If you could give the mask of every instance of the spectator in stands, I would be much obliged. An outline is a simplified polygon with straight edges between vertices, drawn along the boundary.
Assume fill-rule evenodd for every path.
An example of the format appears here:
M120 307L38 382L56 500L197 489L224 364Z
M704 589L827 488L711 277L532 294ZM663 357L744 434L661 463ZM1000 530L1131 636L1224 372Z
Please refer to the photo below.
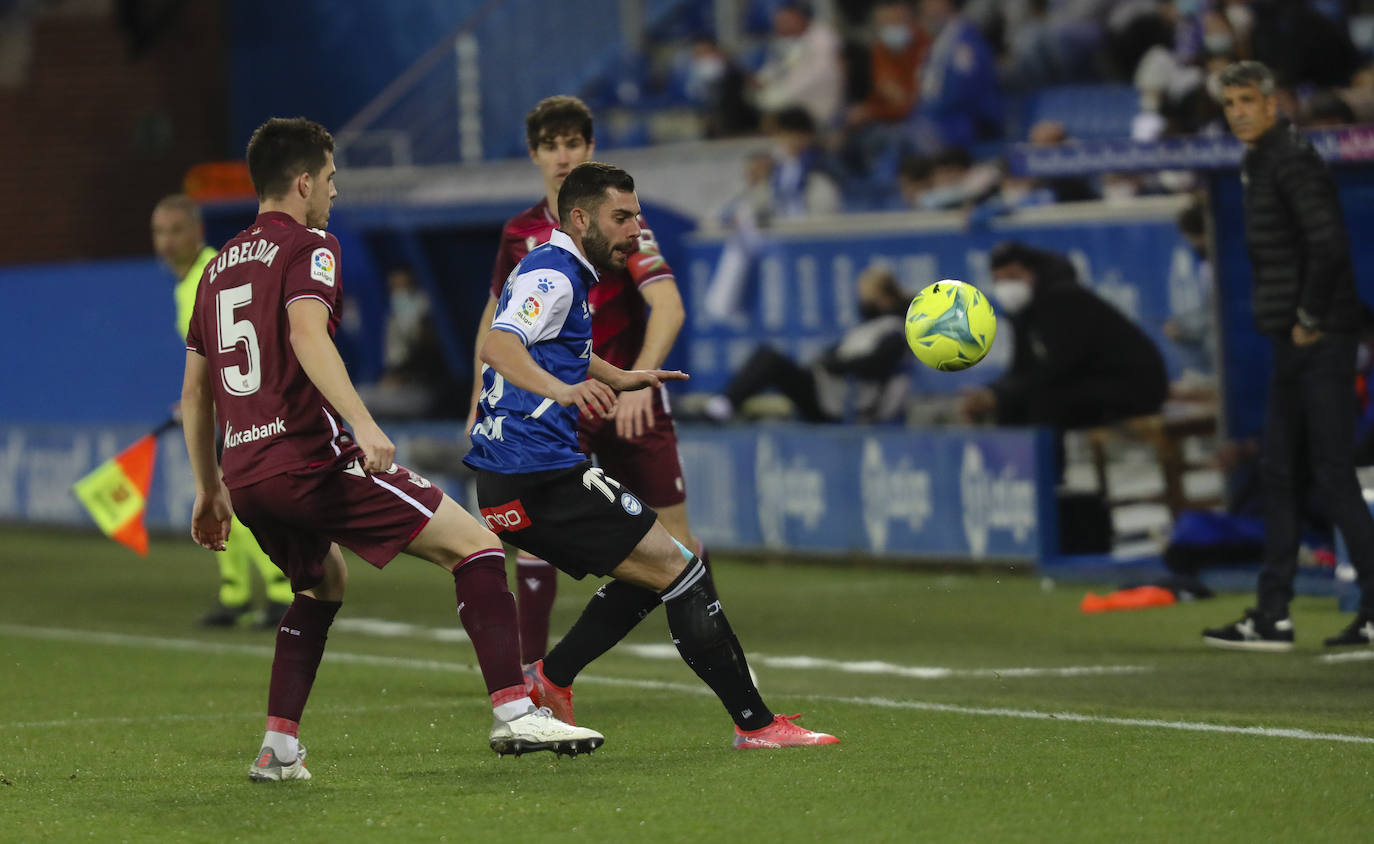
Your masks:
M1338 92L1330 90L1319 90L1310 97L1304 106L1302 124L1304 128L1320 128L1350 125L1357 122L1354 112L1350 105Z
M746 162L745 181L741 191L727 202L719 214L730 233L708 287L704 305L705 316L711 320L724 322L737 314L749 273L764 241L762 232L776 219L799 218L811 215L835 213L840 209L840 194L835 182L830 176L824 154L816 142L815 124L806 109L793 106L767 119L773 144L771 155L753 155Z
M1213 308L1213 272L1208 255L1204 205L1201 199L1195 198L1179 214L1177 222L1181 234L1188 245L1191 255L1193 276L1196 280L1196 299L1166 320L1162 327L1163 335L1173 343L1184 359L1185 381L1193 381L1196 386L1196 376L1206 376L1213 372L1217 353L1216 318ZM1197 398L1196 391L1184 384L1175 386L1175 395L1185 388Z
M912 153L903 156L898 165L897 181L900 197L904 206L913 209L920 209L922 195L932 187L933 166L930 157Z
M1342 98L1351 108L1358 123L1374 122L1374 63L1370 63L1361 68L1352 78L1350 86L1340 91Z
M807 422L843 422L849 404L857 421L864 423L888 422L898 418L909 381L907 365L910 358L905 339L905 313L910 297L901 289L893 272L885 265L873 264L858 279L859 322L817 359L804 367L768 345L759 346L734 376L722 394L710 397L705 406L705 415L718 422L730 421L746 400L769 389L777 389L790 399L800 417Z
M995 191L1001 178L1000 166L994 162L975 163L967 150L962 148L949 148L941 151L929 160L929 179L921 188L912 192L914 209L932 211L971 210L975 204Z
M746 96L747 76L734 60L723 51L713 39L702 35L693 41L688 62L685 87L688 99L701 108L705 123L705 135L709 138L731 137L756 131L759 124L759 113L748 101Z
M989 45L973 24L961 17L958 10L963 0L921 0L921 22L934 39L921 70L921 89L918 102L911 119L912 138L918 149L927 153L951 147L965 148L976 142L1000 137L1004 117L994 56Z
M766 119L773 145L774 166L770 177L773 215L781 218L806 216L821 213L833 213L839 210L840 199L838 189L829 172L829 163L824 152L817 143L817 126L808 110L800 107L789 107Z
M873 7L869 42L861 48L866 61L866 95L848 108L840 157L851 174L880 181L889 180L894 175L906 143L904 125L915 104L919 89L919 72L931 39L918 24L909 3L898 0L884 0Z
M1329 646L1374 644L1374 519L1362 496L1354 465L1354 381L1361 307L1340 198L1332 174L1307 137L1279 115L1274 72L1258 61L1233 64L1222 76L1223 106L1232 132L1246 147L1241 174L1244 187L1243 212L1247 250L1252 257L1254 327L1271 339L1273 354L1262 449L1266 549L1258 582L1258 605L1237 622L1204 631L1204 640L1217 647L1264 651L1291 650L1295 636L1288 608L1294 594L1301 500L1309 484L1321 496L1331 519L1346 540L1361 588L1360 612L1352 625L1324 642Z
M1052 3L1048 0L1027 0L1021 3L999 4L1002 28L1006 44L1006 53L1001 76L1007 87L1023 91L1036 87L1093 79L1098 75L1096 52L1102 39L1102 28L1096 19L1099 2Z
M1361 66L1360 56L1351 39L1348 26L1330 19L1312 8L1309 3L1290 0L1252 0L1249 6L1253 14L1254 24L1251 38L1253 57L1271 69L1278 83L1283 85L1314 84L1323 87L1338 87L1346 85Z
M1097 191L1085 177L1064 177L1045 179L1016 175L1006 171L995 191L979 202L969 219L970 228L982 225L997 217L1031 207L1059 202L1088 200L1097 198ZM1050 120L1042 120L1032 127L1027 139L1032 146L1055 146L1067 142L1067 134L1063 124Z
M777 112L790 107L806 108L817 127L828 128L835 122L842 106L844 81L841 59L841 41L834 29L824 21L816 20L808 3L791 0L780 5L773 17L774 34L769 44L769 57L755 76L755 103L764 113Z
M358 387L365 402L378 417L405 418L421 418L435 414L442 397L452 392L453 385L431 315L429 298L417 283L413 273L408 267L396 267L388 273L389 306L384 335L384 374L378 383Z
M904 122L915 105L919 91L921 66L931 42L930 37L916 20L910 3L900 0L890 0L876 4L872 12L871 39L869 45L871 91L866 99L850 107L846 123L852 129L873 124L892 124Z
M1006 374L987 387L971 388L961 396L960 413L967 422L991 421L1001 425L1046 425L1062 430L1095 426L1158 411L1166 398L1168 387L1165 366L1156 345L1133 322L1079 283L1076 270L1065 256L1014 241L997 244L988 256L993 277L992 296L1013 327L1015 340L1012 362Z
M1037 183L1050 189L1056 202L1072 202L1093 200L1099 198L1099 189L1086 177L1065 176L1041 180ZM1047 147L1061 146L1071 140L1064 124L1054 120L1042 120L1031 126L1027 139L1032 146Z

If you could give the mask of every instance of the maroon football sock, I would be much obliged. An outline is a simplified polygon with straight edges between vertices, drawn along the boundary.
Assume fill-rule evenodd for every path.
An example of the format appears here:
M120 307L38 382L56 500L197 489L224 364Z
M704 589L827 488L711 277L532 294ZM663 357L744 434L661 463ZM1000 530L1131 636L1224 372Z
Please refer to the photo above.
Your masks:
M521 554L517 556L517 589L522 663L531 664L546 655L551 613L556 594L558 570L552 565L538 558Z
M271 674L268 709L269 725L274 718L299 723L325 648L328 631L336 614L341 606L341 602L322 601L298 593L278 626L275 654Z
M504 553L499 549L487 549L470 555L453 570L460 621L473 644L489 695L514 687L523 687L524 681L519 660L519 631L514 597L508 589Z

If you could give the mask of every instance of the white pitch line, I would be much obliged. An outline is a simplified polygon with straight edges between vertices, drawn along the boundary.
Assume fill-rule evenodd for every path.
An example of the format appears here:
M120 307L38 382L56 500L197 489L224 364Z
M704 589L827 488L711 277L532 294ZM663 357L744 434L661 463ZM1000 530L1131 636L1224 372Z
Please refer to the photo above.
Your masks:
M47 729L71 726L115 725L119 726L169 722L189 722L230 719L261 720L263 716L261 711L249 712L173 713L150 714L135 716L84 716L77 714L69 718L27 721L0 722L0 730L13 729ZM452 701L446 700L412 701L402 704L397 704L355 707L333 707L326 705L319 708L312 702L311 707L312 718L322 715L347 715L368 714L387 711L411 711L425 707L451 709Z
M1341 653L1326 654L1319 657L1319 661L1325 663L1338 663L1368 661L1374 660L1374 649L1363 650Z
M1374 736L1318 732L1293 728L1248 727L1209 723L1091 715L1069 712L1049 712L1003 708L974 707L918 701L904 701L881 698L840 698L825 696L804 696L817 701L945 713L1096 724L1167 729L1191 732L1200 732L1363 744L1374 744Z
M1374 736L1319 732L1293 728L1276 728L1092 715L1070 712L1051 712L1005 708L964 706L932 702L895 700L886 698L798 695L802 699L828 703L977 716L1011 718L1237 735L1374 745ZM194 640L19 625L0 624L0 634L29 638L185 651L250 655L270 655L273 649L261 646L224 644ZM475 673L475 669L453 663L342 652L328 652L327 661L468 674ZM710 690L700 685L606 677L583 674L578 679L581 683L651 690L671 691L699 696L713 696ZM52 725L61 726L81 722L63 721Z
M934 666L904 666L882 661L846 661L804 656L772 656L750 652L748 659L751 666L796 670L832 670L844 673L893 676L913 679L984 678L998 679L1006 678L1069 677L1147 673L1153 670L1150 666L1116 665L1050 667L1021 667L990 669L965 669ZM680 660L676 647L668 645L622 644L616 648L644 658Z

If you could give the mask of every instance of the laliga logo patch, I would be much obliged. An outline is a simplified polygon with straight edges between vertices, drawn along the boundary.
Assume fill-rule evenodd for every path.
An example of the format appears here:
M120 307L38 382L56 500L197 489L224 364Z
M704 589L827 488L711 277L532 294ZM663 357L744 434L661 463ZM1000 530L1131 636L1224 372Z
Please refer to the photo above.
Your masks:
M633 496L630 493L626 492L621 495L620 502L622 507L629 515L634 516L639 515L643 509L643 505Z
M524 300L516 314L520 321L529 326L534 325L543 309L542 300L536 295L531 294Z
M326 248L315 249L311 257L310 278L332 287L335 283L335 274L336 266L333 254Z

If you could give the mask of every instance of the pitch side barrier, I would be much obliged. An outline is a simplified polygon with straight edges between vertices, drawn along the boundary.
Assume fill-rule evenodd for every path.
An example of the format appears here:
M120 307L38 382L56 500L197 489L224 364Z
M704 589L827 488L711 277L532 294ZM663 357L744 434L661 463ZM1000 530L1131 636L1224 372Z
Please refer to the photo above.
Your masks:
M919 430L775 424L727 429L682 425L681 448L695 532L715 548L794 556L863 557L881 560L1036 564L1055 555L1054 468L1051 435L1046 431L974 429ZM0 423L0 521L94 529L91 520L71 492L72 483L147 431L137 425ZM401 461L420 469L461 501L471 503L466 473L458 462L464 444L456 423L388 425ZM150 529L182 533L188 528L195 487L179 430L161 437L144 519Z

